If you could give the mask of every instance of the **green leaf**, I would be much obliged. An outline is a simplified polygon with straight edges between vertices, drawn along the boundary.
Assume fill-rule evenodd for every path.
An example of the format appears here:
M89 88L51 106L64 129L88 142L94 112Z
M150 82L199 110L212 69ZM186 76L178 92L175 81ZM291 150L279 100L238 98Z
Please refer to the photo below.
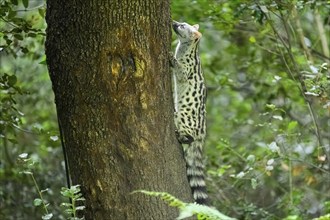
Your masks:
M26 8L28 8L29 4L29 0L22 0L23 6Z
M29 52L29 50L25 47L21 47L21 51L25 54Z
M176 219L182 219L195 215L197 215L198 220L234 220L234 218L229 217L221 213L217 210L214 208L194 203L189 203L191 204L188 204L180 210L180 214L178 218Z
M323 216L322 216L318 218L312 219L315 220L330 220L330 214L328 214Z
M18 0L11 0L11 3L14 5L18 5Z
M276 108L277 107L273 104L266 104L266 107L271 110L275 110Z
M52 218L53 216L53 214L51 213L49 214L43 215L42 218L43 220L47 220Z
M251 185L253 189L256 189L258 185L258 183L256 179L254 178L252 178L251 181Z
M52 136L50 136L50 138L52 141L56 141L60 138L56 135Z
M287 130L288 132L292 132L297 126L298 125L297 121L291 121L288 125Z
M70 192L70 190L64 187L63 186L60 193L65 197L72 197L73 194Z
M249 41L252 43L256 43L256 38L254 36L250 36Z
M72 207L72 204L68 203L61 203L61 206L66 207Z
M268 13L268 10L266 6L262 5L261 4L260 8L262 12L267 13Z
M252 154L248 155L248 157L246 159L249 164L253 164L254 163L256 159L255 155L250 155Z
M13 29L10 31L13 33L21 33L22 31L22 29L18 27Z
M7 138L8 141L14 144L18 144L18 143L17 139L9 138Z
M84 210L85 208L85 206L78 206L77 205L76 210Z
M297 215L291 215L289 216L288 216L282 220L300 220L301 218Z
M49 191L49 188L47 188L40 191L42 193Z
M39 8L38 10L39 14L42 18L45 18L45 9L43 8Z
M33 204L34 206L38 206L42 205L43 201L39 198L35 198L37 199L34 199Z
M221 213L217 210L213 208L207 206L194 203L186 203L178 199L170 194L163 192L157 192L141 190L136 190L138 191L134 191L131 193L142 193L150 196L154 196L159 197L166 202L171 206L176 207L180 209L180 214L177 219L182 219L193 216L193 215L197 215L198 219L203 220L234 220L234 218L229 217Z
M15 75L11 75L9 76L8 77L8 85L12 87L17 83L17 77Z
M17 14L17 11L9 10L9 11L8 15L7 15L9 19L10 19L14 18Z
M26 159L28 157L28 153L23 153L18 156L18 157L22 159Z
M12 43L12 40L8 39L4 39L6 40L6 44L9 45Z
M39 64L46 65L47 63L45 58L44 60L40 61Z
M330 200L325 202L324 203L324 209L325 213L329 213L330 215Z
M22 35L20 34L14 34L13 36L18 40L23 40L24 39Z

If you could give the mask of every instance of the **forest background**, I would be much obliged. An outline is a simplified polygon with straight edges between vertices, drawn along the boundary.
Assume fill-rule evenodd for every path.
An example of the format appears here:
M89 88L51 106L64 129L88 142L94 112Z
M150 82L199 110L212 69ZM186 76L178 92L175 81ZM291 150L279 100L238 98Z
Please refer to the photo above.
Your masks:
M207 167L207 183L214 206L228 215L239 218L252 219L309 219L330 213L330 152L329 147L330 131L330 73L329 69L330 57L329 51L330 39L330 3L326 1L215 1L199 0L195 1L181 0L171 2L173 20L189 22L191 24L198 23L203 36L200 47L202 63L208 89L207 108L208 133L205 150ZM38 197L34 179L39 187L45 200L49 202L49 210L58 219L65 219L64 208L59 206L65 199L61 194L61 188L66 186L66 177L55 109L54 98L45 60L44 46L46 25L45 20L45 1L0 0L0 167L0 219L26 219L41 217L43 213L39 203L34 199ZM25 170L24 158L34 162L30 168L33 175L21 172Z

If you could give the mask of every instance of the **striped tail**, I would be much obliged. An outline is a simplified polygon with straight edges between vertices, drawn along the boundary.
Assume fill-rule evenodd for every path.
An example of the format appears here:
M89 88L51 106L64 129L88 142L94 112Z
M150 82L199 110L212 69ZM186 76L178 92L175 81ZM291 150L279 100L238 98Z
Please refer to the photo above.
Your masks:
M191 188L194 200L199 204L207 204L208 202L208 196L206 192L206 187L204 173L204 167L202 153L203 142L197 140L192 142L188 145L185 144L184 149L184 154L186 162L188 180Z

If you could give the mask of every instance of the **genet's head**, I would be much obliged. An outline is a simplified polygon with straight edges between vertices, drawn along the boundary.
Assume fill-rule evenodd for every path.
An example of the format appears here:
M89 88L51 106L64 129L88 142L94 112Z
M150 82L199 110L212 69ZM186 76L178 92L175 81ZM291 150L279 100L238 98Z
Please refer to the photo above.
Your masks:
M175 21L173 21L173 29L176 34L181 42L198 41L202 36L202 34L198 31L199 27L199 25L198 24L192 25L190 25L186 23L182 23Z

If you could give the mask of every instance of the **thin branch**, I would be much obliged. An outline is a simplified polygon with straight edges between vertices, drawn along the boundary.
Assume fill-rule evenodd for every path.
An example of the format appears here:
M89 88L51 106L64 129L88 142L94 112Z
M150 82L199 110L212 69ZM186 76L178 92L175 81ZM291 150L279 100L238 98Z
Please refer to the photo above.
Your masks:
M300 40L301 46L302 44L303 49L308 61L311 63L314 63L313 58L309 49L307 45L306 46L305 37L303 31L302 25L301 24L300 19L297 12L296 7L292 7L292 9L293 17L296 23L297 28L296 29L298 36Z
M321 42L323 53L325 57L330 57L329 45L328 44L327 38L325 32L324 27L322 23L320 14L319 14L318 10L315 10L315 20L316 24L319 34ZM330 61L328 61L328 64L330 64Z
M301 93L301 94L305 101L307 105L308 109L313 121L314 129L318 142L318 145L322 147L323 143L320 133L320 129L318 124L316 120L316 114L313 108L312 109L312 104L310 100L306 97L305 92L307 91L306 86L303 80L299 76L297 80L295 76L295 75L291 70L291 69L283 55L282 56L283 60L290 75L293 80L299 83L298 87ZM293 65L295 73L299 73L299 68L293 55L291 51L291 41L285 41L274 26L272 20L268 17L270 16L266 15L267 18L271 27L278 38L282 44L285 48ZM283 21L284 29L289 37L289 33L287 25L281 12L282 23Z
M4 22L9 24L10 25L16 28L20 27L12 23L6 19L2 17L0 17L0 19L4 21Z
M45 7L45 4L40 4L42 5L39 5L33 8L29 8L18 10L15 11L19 12L32 11L40 8Z

